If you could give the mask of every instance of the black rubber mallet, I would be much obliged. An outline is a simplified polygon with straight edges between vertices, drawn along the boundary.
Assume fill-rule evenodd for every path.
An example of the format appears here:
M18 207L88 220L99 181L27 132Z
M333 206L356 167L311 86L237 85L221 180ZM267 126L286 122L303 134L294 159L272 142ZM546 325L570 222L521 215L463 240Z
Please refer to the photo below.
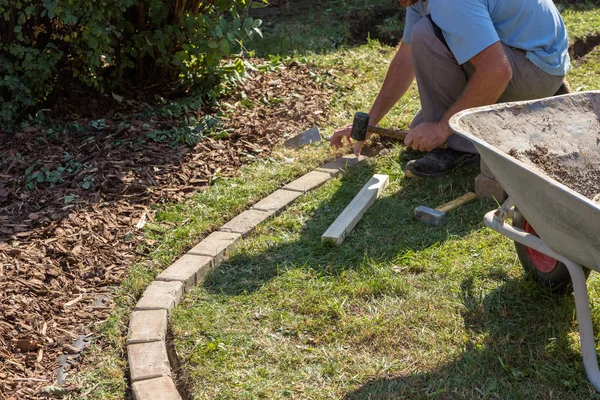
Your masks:
M354 117L351 133L350 137L358 141L365 141L367 132L379 134L378 135L392 138L404 141L408 133L408 131L391 130L383 128L377 126L369 125L370 115L362 112L357 112ZM437 147L444 149L448 147L445 143Z
M375 126L369 125L370 116L366 113L361 112L357 112L354 117L352 128L351 132L350 137L358 141L365 141L367 132L379 134L380 136L384 136L394 138L400 140L404 140L408 132L404 131L389 130Z

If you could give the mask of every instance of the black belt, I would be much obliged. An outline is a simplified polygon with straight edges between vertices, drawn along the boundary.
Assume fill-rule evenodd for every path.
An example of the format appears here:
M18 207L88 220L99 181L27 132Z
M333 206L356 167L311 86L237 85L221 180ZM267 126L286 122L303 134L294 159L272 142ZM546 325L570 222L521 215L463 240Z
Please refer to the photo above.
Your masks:
M440 40L449 51L451 51L443 34L443 32L439 26L434 22L430 14L429 13L426 17L429 19L432 25L435 36Z

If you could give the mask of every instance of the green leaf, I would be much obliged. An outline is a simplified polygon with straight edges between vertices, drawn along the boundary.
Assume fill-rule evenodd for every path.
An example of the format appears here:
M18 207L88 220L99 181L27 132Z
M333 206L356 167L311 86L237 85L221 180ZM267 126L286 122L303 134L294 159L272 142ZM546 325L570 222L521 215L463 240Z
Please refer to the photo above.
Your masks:
M87 42L89 47L93 49L96 49L98 46L98 42L96 38L92 36L89 36Z
M230 46L228 41L224 39L220 41L220 48L223 53L227 56L229 56L230 52Z
M252 1L250 4L250 8L254 9L259 8L264 8L268 6L268 2L260 2Z
M44 174L42 172L38 171L31 175L31 179L32 181L36 181L39 183L40 183L44 182L45 178Z
M167 50L164 41L159 41L157 44L157 46L159 50L163 56L167 56Z

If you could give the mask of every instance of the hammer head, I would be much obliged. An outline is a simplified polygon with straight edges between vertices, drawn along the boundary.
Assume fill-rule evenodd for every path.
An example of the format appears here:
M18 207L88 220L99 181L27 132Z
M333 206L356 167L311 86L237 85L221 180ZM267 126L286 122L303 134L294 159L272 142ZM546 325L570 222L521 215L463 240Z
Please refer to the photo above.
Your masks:
M361 112L357 112L354 117L352 128L351 132L350 137L358 141L364 141L366 137L368 127L370 118L369 114Z
M415 209L415 218L420 221L433 226L440 227L444 225L446 221L446 213L438 210L423 206L420 206Z

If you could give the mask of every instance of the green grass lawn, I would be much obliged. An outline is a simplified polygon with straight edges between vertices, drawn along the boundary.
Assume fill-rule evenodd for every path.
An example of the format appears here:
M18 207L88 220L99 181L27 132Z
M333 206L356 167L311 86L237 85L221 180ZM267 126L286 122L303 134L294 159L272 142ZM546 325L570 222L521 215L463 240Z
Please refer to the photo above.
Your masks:
M415 221L412 214L417 205L436 206L471 189L476 170L466 168L439 180L404 180L401 167L416 154L397 146L390 154L353 169L316 191L303 196L293 207L265 225L247 239L182 302L173 315L172 328L178 355L183 363L183 378L195 399L309 399L332 398L361 399L431 398L450 399L580 399L599 398L588 383L582 365L573 297L553 295L524 278L511 241L483 227L482 214L497 206L492 202L477 200L453 212L445 228L427 227ZM329 10L318 8L295 18L303 24L297 31L290 16L267 25L264 43L255 46L258 55L275 54L292 55L330 72L338 88L328 132L348 121L356 110L367 110L375 95L394 49L376 42L353 47L337 47L335 39L347 37L348 29L336 19L321 29L306 27L307 21L322 24ZM389 173L392 183L341 246L321 245L320 236L373 173ZM582 90L598 88L600 67L597 51L577 62L569 77L573 87ZM597 31L598 10L591 7L562 9L573 38ZM383 126L405 127L419 106L415 87L383 121ZM592 274L589 283L595 331L600 331L600 315L596 307L600 286L596 274Z
M363 167L352 168L346 175L301 198L295 206L262 227L243 244L179 305L172 318L176 349L184 364L185 378L196 398L244 399L255 398L348 398L353 399L414 398L512 398L517 399L590 398L590 388L583 372L572 297L557 297L524 279L511 242L482 226L482 214L495 207L494 202L476 201L453 212L444 228L427 227L414 220L412 213L418 204L435 205L458 196L468 189L476 171L466 168L448 177L426 181L403 179L401 167L410 157L399 147L390 154ZM374 172L390 174L391 184L341 247L321 244L320 236ZM597 279L590 280L593 294L600 289ZM600 313L594 312L594 321L600 321Z
M570 42L572 43L576 40L584 38L590 34L600 33L600 9L592 2L587 3L587 4L579 6L563 6L559 5L563 19L567 25Z

